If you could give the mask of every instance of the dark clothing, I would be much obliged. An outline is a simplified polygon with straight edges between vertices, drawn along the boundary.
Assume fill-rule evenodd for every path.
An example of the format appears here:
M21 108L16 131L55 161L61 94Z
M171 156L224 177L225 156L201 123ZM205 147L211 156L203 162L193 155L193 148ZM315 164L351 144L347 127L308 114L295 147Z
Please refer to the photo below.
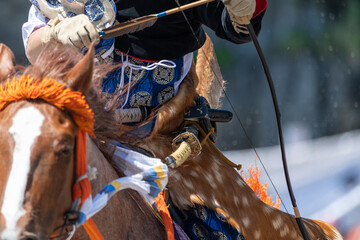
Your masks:
M230 18L224 5L220 0L215 1L184 11L185 15L191 26L191 28L181 12L158 19L154 25L141 31L117 37L115 43L115 47L119 50L131 56L146 60L176 59L196 50L200 48L204 43L206 38L205 33L201 26L203 24L215 31L216 35L222 38L238 44L250 41L249 35L236 33L230 20ZM175 0L119 0L116 2L117 12L117 21L122 22L145 15L158 13L173 8L177 7ZM259 33L265 8L258 13L255 12L254 17L251 21L256 32ZM193 0L179 0L180 6L195 1ZM262 0L257 0L265 2L264 7L266 7L266 1ZM192 28L196 36L196 39L191 29Z

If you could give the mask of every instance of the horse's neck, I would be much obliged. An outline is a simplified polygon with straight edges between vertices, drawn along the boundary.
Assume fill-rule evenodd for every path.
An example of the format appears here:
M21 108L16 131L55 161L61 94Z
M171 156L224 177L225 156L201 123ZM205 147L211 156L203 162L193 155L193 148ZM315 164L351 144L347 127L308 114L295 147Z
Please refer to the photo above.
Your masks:
M95 194L99 192L102 188L113 180L118 178L118 175L111 165L109 163L104 155L100 150L93 140L88 136L87 137L87 162L89 167L98 169L97 170L98 176L95 180L91 182L93 194Z
M106 207L94 216L94 220L105 239L163 239L166 234L162 224L158 220L149 206L138 193L132 190L122 190L114 195L109 202L108 206ZM91 138L88 135L87 140L87 158L89 166L97 169L97 178L91 181L92 193L94 197L105 185L120 177L115 170ZM85 234L82 229L80 230L76 239L83 239Z

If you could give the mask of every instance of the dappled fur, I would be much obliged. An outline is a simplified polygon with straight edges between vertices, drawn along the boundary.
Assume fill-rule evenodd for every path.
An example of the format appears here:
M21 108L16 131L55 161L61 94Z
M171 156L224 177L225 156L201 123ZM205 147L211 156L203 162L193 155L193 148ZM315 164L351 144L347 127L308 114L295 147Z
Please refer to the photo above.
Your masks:
M181 166L170 171L169 175L168 192L175 206L181 209L187 209L195 204L204 205L226 218L229 224L240 231L246 239L258 239L279 240L302 239L294 216L278 210L262 202L244 181L237 171L222 160L217 152L208 140L203 147L200 155L187 161ZM199 52L196 68L196 72L199 76L191 87L191 81L181 85L183 93L190 93L186 95L176 95L167 112L163 112L164 123L172 117L182 114L184 105L192 105L188 98L194 98L193 89L196 88L198 94L203 95L209 100L211 107L215 108L219 106L219 102L224 83L220 73L210 39L208 37L207 42ZM172 139L178 134L174 132L161 137L154 133L151 138L141 141L141 146L153 152L155 156L162 159L171 154L173 150L171 145ZM304 223L311 239L342 239L337 230L329 224L322 222L316 222L305 218ZM162 109L166 109L167 102ZM165 132L169 129L164 126ZM201 135L200 140L205 137ZM213 71L215 68L216 76Z
M294 216L278 210L262 202L244 181L236 170L223 161L222 161L217 152L208 142L203 147L201 154L197 157L191 160L186 161L183 165L171 171L169 175L168 190L170 196L175 206L181 209L187 209L195 204L206 206L223 216L228 222L232 226L242 232L246 239L289 240L294 239L301 240L302 238ZM309 219L304 219L305 226L309 233L311 239L342 239L337 230L330 225L326 223L319 224ZM171 147L164 138L158 142L154 139L151 141L146 142L146 146L154 152L156 157L163 158L173 152ZM168 137L167 141L170 142L172 138Z

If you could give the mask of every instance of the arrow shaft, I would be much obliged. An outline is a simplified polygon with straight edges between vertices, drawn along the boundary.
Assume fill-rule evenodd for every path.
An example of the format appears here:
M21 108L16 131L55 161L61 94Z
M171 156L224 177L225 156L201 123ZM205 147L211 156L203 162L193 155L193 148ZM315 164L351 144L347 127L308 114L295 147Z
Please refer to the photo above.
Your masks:
M134 19L121 23L99 32L100 37L104 39L114 37L120 36L129 33L139 31L147 27L151 26L155 23L157 19L176 13L189 9L214 1L215 0L201 0L187 4L155 14L152 14Z
M163 16L167 16L181 11L185 11L185 10L199 6L204 4L207 3L214 1L215 0L200 0L198 1L181 6L165 11L163 13L167 14ZM159 14L161 14L160 12Z

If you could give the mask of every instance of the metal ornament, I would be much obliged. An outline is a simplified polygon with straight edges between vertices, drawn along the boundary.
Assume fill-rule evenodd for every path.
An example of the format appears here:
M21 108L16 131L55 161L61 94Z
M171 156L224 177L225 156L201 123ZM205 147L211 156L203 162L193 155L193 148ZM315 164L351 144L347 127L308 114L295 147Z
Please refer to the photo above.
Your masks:
M81 14L85 14L93 23L98 31L101 31L106 28L112 26L115 21L115 15L116 10L115 3L111 0L99 0L95 1L91 0L29 0L32 4L40 14L46 21L57 18L61 20L65 18L72 17Z

